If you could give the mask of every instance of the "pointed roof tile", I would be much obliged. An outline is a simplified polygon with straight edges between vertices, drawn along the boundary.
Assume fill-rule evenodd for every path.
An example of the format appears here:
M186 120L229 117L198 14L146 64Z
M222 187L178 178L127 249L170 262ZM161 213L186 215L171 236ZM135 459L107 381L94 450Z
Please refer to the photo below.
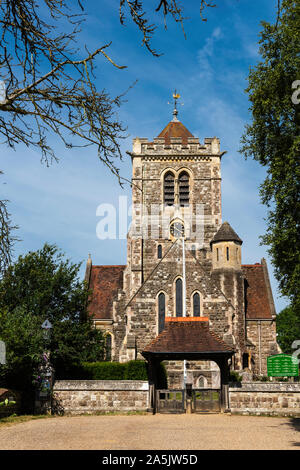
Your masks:
M268 283L265 276L264 270L268 268L262 264L257 263L253 265L242 265L242 269L245 279L245 305L246 319L269 319L271 320L276 313L274 307L273 298L270 299L268 293ZM270 293L271 297L272 293Z
M191 133L181 122L177 120L173 120L172 122L171 120L158 136L158 138L164 138L166 143L170 143L170 138L173 137L178 138L182 138L183 142L183 143L187 143L187 139L190 137L192 138L194 137Z
M126 266L124 265L93 265L91 267L88 287L91 291L91 295L89 300L88 311L89 315L95 319L112 319L113 311L113 301L117 299L118 290L123 288L123 272Z
M243 243L239 236L236 233L232 228L228 222L224 222L213 238L210 243L218 242L223 241L235 241L241 244Z
M233 353L233 349L209 328L209 322L207 318L196 317L188 318L167 318L166 319L165 329L152 341L147 345L142 353L199 353Z

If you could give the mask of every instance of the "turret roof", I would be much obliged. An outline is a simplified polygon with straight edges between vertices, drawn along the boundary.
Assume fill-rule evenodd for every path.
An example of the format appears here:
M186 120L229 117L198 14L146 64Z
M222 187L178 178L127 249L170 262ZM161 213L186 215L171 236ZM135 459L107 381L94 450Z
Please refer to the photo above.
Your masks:
M240 238L232 228L228 222L224 222L221 226L220 228L213 238L210 243L218 242L223 241L234 241L238 242L242 245L242 241Z

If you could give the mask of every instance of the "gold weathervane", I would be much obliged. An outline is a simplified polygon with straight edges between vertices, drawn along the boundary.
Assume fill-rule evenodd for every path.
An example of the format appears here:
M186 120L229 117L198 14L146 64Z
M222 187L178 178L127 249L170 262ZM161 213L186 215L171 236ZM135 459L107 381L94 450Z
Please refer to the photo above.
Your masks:
M178 92L177 94L176 88L173 94L174 104L173 117L174 115L173 120L173 121L177 121L178 120L177 117L178 112L177 107L177 100L180 99L181 96Z
M177 100L180 99L181 95L180 94L176 92L176 88L173 94L174 102L175 110L177 105Z

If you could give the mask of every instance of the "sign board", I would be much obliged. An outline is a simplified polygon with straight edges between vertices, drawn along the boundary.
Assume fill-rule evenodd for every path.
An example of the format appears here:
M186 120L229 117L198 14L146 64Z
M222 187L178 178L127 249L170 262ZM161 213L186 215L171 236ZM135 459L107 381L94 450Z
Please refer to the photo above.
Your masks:
M267 366L268 376L275 377L286 377L299 376L299 368L298 361L294 359L291 355L283 354L276 355L267 357Z
M42 323L42 328L48 330L46 329L51 329L52 327L52 325L49 320L45 320L43 324Z
M6 363L6 346L4 342L5 341L0 340L0 364L5 365Z

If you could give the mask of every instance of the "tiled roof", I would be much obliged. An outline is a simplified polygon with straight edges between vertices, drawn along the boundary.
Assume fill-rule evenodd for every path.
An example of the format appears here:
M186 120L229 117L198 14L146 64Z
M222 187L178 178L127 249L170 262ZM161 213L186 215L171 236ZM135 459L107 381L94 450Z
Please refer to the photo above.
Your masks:
M246 318L251 319L272 319L272 315L276 312L272 312L272 299L268 296L272 295L270 290L268 287L268 280L264 272L265 267L261 264L258 263L253 265L242 265L242 270L245 277L245 293L246 303L245 307L246 313Z
M118 290L123 288L123 277L124 265L118 265L114 266L92 266L89 278L89 288L91 291L91 296L88 311L95 319L112 319L112 308L113 302L116 298ZM251 319L272 319L275 313L271 291L269 284L266 264L257 264L251 265L242 265L242 270L245 277L245 300L246 318ZM187 316L184 321L187 322Z
M224 341L213 332L209 330L209 324L208 319L199 317L187 320L187 317L183 318L171 318L166 317L165 328L144 350L143 353L229 353L233 351L231 347L227 345Z
M168 123L168 124L158 136L158 138L164 138L166 143L170 143L170 137L181 138L182 138L182 143L187 144L187 140L190 136L192 138L194 137L183 124L179 121L172 121Z
M112 310L113 300L115 300L117 295L118 289L122 289L123 285L123 272L126 266L122 265L117 265L115 266L92 266L89 281L89 289L92 291L88 310L91 316L96 319L112 319Z
M211 243L222 241L236 241L242 244L242 240L240 238L232 228L228 222L224 222L221 226L220 228L211 241Z

